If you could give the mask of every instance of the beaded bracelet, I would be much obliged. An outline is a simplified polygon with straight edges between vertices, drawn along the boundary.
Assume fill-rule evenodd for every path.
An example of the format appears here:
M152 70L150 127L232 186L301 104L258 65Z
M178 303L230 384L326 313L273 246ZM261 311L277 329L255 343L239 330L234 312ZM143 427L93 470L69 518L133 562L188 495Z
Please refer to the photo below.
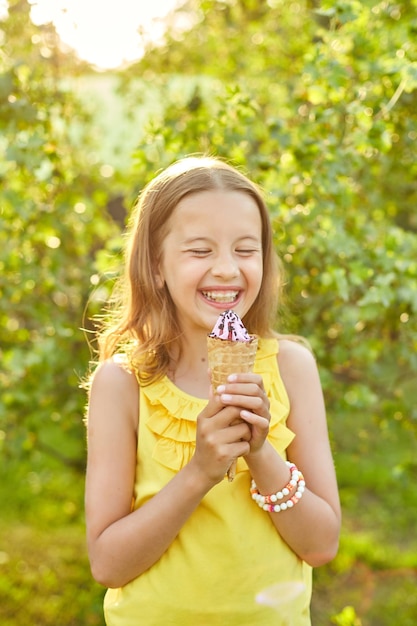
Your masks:
M282 490L270 495L261 495L254 481L251 481L251 487L250 491L253 499L258 505L259 507L268 512L279 512L291 508L302 498L305 488L305 483L303 475L298 469L295 464L286 461L286 465L290 468L291 477L288 483ZM278 502L291 494L294 491L293 495L281 503Z

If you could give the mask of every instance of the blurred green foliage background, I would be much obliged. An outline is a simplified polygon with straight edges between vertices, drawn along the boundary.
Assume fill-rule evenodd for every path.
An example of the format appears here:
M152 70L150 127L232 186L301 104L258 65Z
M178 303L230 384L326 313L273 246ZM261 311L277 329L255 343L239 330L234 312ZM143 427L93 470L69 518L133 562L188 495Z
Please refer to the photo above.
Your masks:
M94 355L94 330L90 318L101 310L119 270L123 225L137 193L157 170L190 153L212 153L229 159L263 187L275 229L276 246L286 268L287 294L276 328L305 335L314 347L322 377L344 513L341 549L335 562L317 571L312 613L314 626L413 626L417 623L416 456L417 386L417 1L188 0L168 21L165 44L148 48L144 58L124 70L99 73L60 47L53 25L33 26L26 0L10 0L9 13L0 24L0 501L0 621L3 626L103 624L101 605L103 591L91 580L84 546L83 477L85 460L84 393L79 387ZM173 26L183 13L194 16L187 31L177 32Z

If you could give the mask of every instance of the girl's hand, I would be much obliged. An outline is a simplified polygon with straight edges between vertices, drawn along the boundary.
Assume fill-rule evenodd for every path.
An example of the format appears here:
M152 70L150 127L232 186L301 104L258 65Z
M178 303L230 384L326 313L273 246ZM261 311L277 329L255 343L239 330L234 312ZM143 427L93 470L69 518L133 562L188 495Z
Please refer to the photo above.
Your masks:
M209 481L211 486L223 480L225 475L233 460L239 456L244 456L250 452L249 441L252 437L251 428L247 422L241 419L241 408L231 405L226 407L217 394L211 394L207 405L197 418L197 425L196 448L195 453L190 463Z
M250 428L250 437L249 441L250 449L249 454L256 454L263 446L269 431L270 415L269 410L270 404L264 388L262 377L257 374L250 373L246 374L233 374L229 376L227 384L219 386L216 391L222 404L227 407L232 406L239 409L239 418L245 422Z

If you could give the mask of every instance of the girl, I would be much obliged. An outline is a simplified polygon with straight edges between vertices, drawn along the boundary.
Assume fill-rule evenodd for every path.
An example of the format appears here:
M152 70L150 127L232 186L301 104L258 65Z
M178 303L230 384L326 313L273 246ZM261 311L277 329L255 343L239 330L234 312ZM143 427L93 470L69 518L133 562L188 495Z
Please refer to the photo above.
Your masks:
M273 332L280 279L268 213L260 192L244 175L218 159L205 157L183 159L162 172L143 190L131 221L126 256L126 273L120 305L100 335L100 364L93 377L89 398L86 506L88 548L93 577L108 588L104 605L107 626L280 626L306 626L310 624L311 568L329 562L337 552L341 516L320 383L315 361L308 348ZM249 332L260 336L254 373L230 375L227 384L211 391L207 360L206 338L223 310L232 308L242 319ZM234 458L238 458L237 474L232 484L223 478Z

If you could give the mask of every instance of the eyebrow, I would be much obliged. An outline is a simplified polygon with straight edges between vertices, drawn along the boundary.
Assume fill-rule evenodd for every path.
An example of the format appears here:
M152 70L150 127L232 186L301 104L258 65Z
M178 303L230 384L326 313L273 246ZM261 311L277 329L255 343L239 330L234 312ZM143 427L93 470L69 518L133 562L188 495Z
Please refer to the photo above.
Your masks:
M189 237L181 242L185 245L189 245L194 244L197 242L211 242L212 240L211 238L203 236L197 236L193 237ZM253 235L248 234L238 237L234 243L241 241L248 240L252 241L255 243L261 243L261 239Z

